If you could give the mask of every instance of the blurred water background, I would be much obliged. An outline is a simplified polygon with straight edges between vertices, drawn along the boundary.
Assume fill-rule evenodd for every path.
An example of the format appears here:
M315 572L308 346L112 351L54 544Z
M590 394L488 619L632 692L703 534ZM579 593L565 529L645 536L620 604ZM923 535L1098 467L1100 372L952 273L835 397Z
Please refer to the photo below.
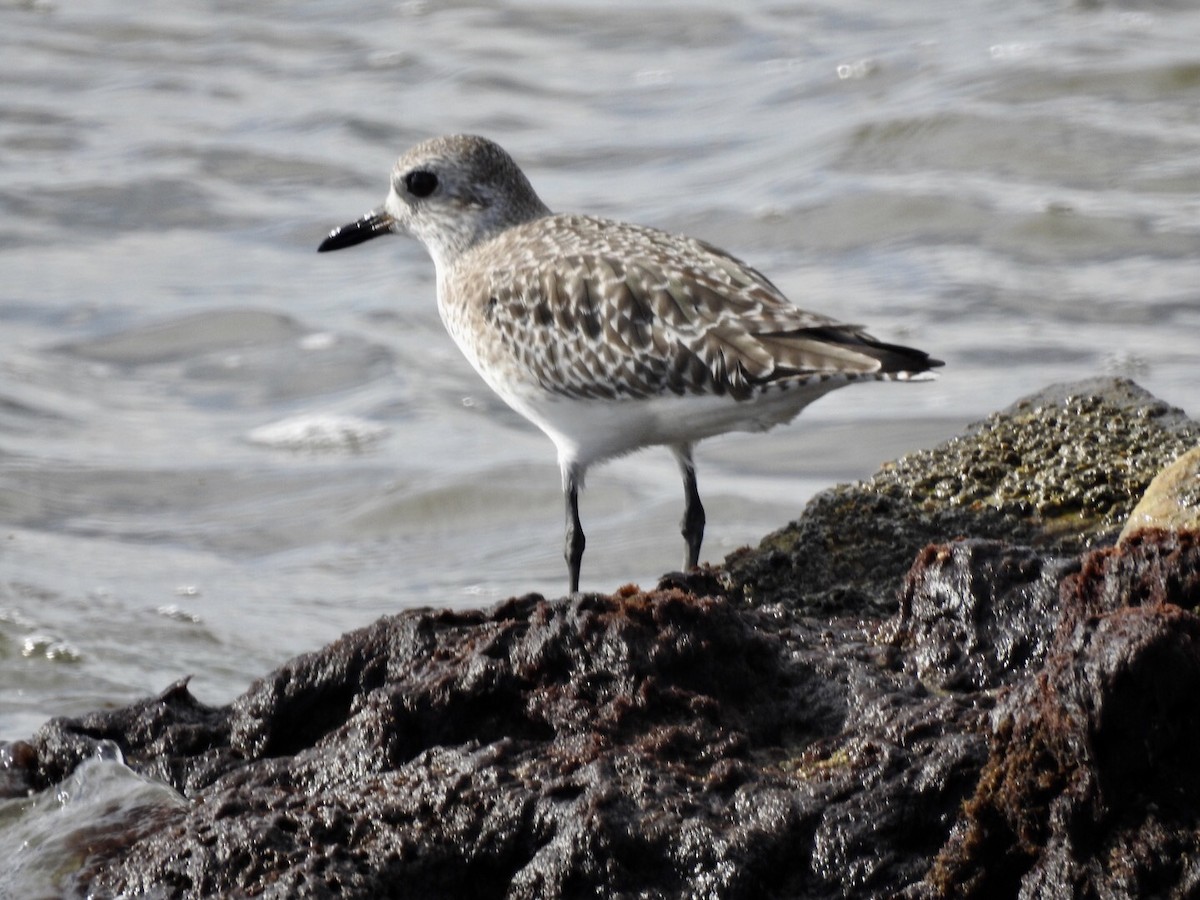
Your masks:
M712 561L794 518L812 493L949 434L1046 383L1107 373L1131 376L1169 402L1200 415L1197 348L1200 331L1200 10L1193 2L1121 3L1026 0L882 4L858 0L722 3L153 2L4 0L0 5L0 740L26 737L47 719L138 699L187 674L202 701L225 703L277 663L386 613L421 604L484 604L523 591L564 592L560 484L551 443L492 398L443 332L434 303L433 267L418 244L397 238L322 257L314 249L325 233L382 201L394 155L420 139L445 132L482 132L510 150L552 209L605 214L702 236L758 266L800 305L869 325L879 337L917 345L948 362L937 384L853 387L820 401L791 426L764 436L729 436L701 445L697 461L710 524L703 556ZM647 585L680 563L681 488L670 455L658 449L592 471L584 500L584 589L609 590L631 580ZM26 814L21 827L48 827L44 811Z

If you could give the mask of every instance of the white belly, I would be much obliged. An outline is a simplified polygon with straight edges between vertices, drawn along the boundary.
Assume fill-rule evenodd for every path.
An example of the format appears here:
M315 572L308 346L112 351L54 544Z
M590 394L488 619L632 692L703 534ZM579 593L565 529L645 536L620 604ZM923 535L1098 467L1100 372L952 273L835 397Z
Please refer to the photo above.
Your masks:
M612 400L566 398L541 392L505 390L493 383L492 387L510 406L545 432L556 443L560 463L586 469L589 465L648 446L688 444L730 431L763 431L793 419L809 403L846 382L837 380L818 384L793 386L785 390L776 388L751 400L737 401L726 396L669 394L655 398Z

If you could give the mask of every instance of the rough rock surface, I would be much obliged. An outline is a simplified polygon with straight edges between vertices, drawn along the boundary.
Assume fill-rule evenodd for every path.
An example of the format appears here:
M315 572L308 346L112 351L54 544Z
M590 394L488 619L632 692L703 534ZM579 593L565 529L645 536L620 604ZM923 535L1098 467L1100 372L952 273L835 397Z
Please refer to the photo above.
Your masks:
M1042 556L1028 548L983 539L928 546L921 552L906 579L898 615L888 623L887 635L904 650L903 665L931 689L946 691L981 691L1013 683L1041 665L1051 644L1060 610L1057 587L1065 575L1079 568L1076 560Z
M1145 532L1119 549L1099 550L1085 556L1081 570L1063 581L1061 615L1045 666L1005 696L994 714L989 756L974 795L930 875L929 897L1145 897L1196 896L1200 889L1200 768L1196 765L1200 736L1200 618L1192 611L1200 602L1200 533Z
M878 650L861 631L789 621L669 590L648 594L630 590L613 597L586 596L563 604L528 596L485 612L429 612L386 619L279 669L224 711L202 710L179 685L155 702L50 726L34 745L53 774L91 738L117 739L131 765L168 777L199 801L112 860L97 861L87 874L90 890L136 893L166 885L183 895L266 894L270 896L634 896L652 888L657 896L840 896L848 887L885 893L920 878L947 834L953 811L969 795L986 750L974 704L929 695L909 678L877 664ZM193 742L197 721L212 727L212 746ZM902 717L889 708L898 695L907 699Z
M1172 530L1200 530L1200 445L1181 456L1155 477L1130 515L1120 535L1122 541L1144 528L1160 528Z
M47 789L103 747L118 746L130 767L168 782L191 801L138 812L82 845L76 889L94 895L321 897L653 898L1183 896L1200 892L1200 776L1193 751L1200 739L1200 617L1200 537L1189 531L1149 530L1106 548L1155 469L1200 441L1200 429L1125 381L1067 386L1021 403L934 451L899 461L866 483L830 491L789 528L717 569L667 577L657 589L551 601L528 595L483 611L415 611L379 621L269 674L227 708L196 703L183 682L133 707L50 722L28 742L7 747L4 792Z
M766 537L758 548L733 554L725 564L728 589L754 602L778 602L819 615L889 615L894 609L895 591L918 551L928 544L963 537L989 538L1051 554L1073 556L1087 548L1111 542L1155 475L1182 454L1200 444L1200 426L1128 380L1106 378L1049 387L968 428L965 433L929 450L916 452L888 465L866 482L837 486L813 498L797 521Z

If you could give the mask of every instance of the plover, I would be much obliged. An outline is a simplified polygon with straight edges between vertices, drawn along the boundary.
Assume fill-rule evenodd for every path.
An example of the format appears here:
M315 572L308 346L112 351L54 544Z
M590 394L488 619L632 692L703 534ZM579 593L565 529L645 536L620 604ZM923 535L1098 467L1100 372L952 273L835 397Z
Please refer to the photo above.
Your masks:
M858 380L911 380L941 363L919 350L877 341L858 327L795 307L766 277L728 253L697 239L592 216L551 213L512 158L495 143L479 136L455 135L424 141L397 159L385 203L352 223L333 230L317 250L339 250L385 234L408 233L423 243L436 266L438 308L446 329L485 382L511 407L545 432L556 445L566 505L565 553L571 593L577 592L585 542L577 498L589 466L652 445L666 445L676 457L684 482L685 510L682 522L686 568L697 566L706 518L697 489L692 447L701 439L731 431L761 431L792 420L805 406L833 389Z

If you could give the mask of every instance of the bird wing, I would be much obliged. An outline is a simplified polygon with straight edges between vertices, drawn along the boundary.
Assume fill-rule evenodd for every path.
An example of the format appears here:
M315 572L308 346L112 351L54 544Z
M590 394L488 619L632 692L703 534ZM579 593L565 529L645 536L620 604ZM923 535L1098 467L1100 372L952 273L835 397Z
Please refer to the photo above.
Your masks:
M521 371L528 372L546 391L570 397L635 398L663 394L725 394L744 400L770 382L839 373L925 370L930 364L925 353L876 342L860 329L795 307L762 274L709 244L651 229L587 217L558 215L509 230L473 262L475 302L483 304L485 321Z

